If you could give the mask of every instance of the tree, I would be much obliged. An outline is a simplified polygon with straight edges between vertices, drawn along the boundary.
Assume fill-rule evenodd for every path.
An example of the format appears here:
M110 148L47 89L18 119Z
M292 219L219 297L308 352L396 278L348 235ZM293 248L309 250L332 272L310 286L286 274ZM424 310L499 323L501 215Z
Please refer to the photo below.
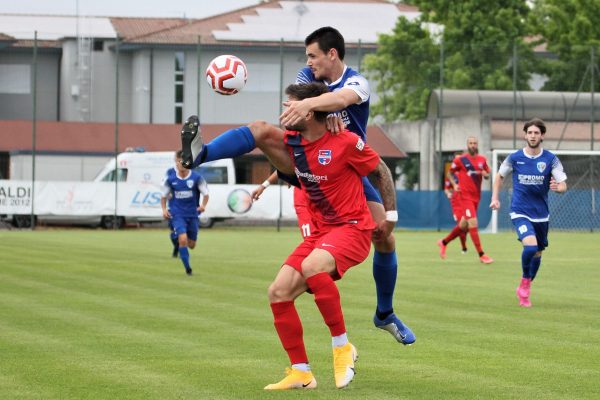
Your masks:
M442 46L444 53L444 88L463 89L512 90L513 86L512 58L514 44L519 48L517 89L529 89L528 82L533 61L533 51L522 41L528 32L526 21L529 10L525 0L468 0L458 1L436 0L414 0L422 13L421 17L412 22L400 17L392 34L380 36L378 51L366 59L365 66L367 75L377 81L377 89L382 100L372 108L373 114L382 116L387 123L400 119L412 120L425 118L427 103L431 90L440 86L440 57ZM441 34L437 37L428 30L427 26L443 27Z
M547 44L547 50L558 58L544 60L540 67L541 72L549 78L542 90L568 91L589 90L589 80L585 78L591 60L590 53L593 45L597 50L600 40L600 0L536 0L533 4L533 9L530 15L530 24L541 37L540 42ZM587 84L582 86L582 82Z

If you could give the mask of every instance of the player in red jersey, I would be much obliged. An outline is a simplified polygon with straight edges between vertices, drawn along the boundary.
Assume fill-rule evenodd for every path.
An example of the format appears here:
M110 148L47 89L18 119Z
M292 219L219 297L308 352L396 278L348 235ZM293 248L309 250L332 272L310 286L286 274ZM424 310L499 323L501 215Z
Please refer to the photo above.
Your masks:
M326 129L327 112L310 111L302 121L286 127L287 131L261 121L236 129L234 133L237 140L231 143L249 151L255 146L260 148L287 181L299 186L307 201L307 208L315 230L288 256L268 290L268 296L274 318L274 324L281 342L292 364L282 381L265 386L266 390L274 390L316 387L316 381L310 369L303 338L303 328L294 303L296 298L308 291L314 295L315 302L332 336L335 384L339 388L347 386L354 377L354 362L357 356L356 349L348 340L340 299L340 294L335 283L350 268L362 262L369 256L371 237L387 237L393 229L397 220L395 190L390 171L378 155L355 134L348 131L333 134ZM363 189L362 176L372 175L380 192L386 212L386 219L376 224L371 217ZM285 90L290 100L300 100L330 92L325 84L318 83L291 85ZM196 126L193 120L191 126L184 126L184 130L195 130Z
M493 259L484 253L481 245L478 231L477 212L481 194L481 187L482 179L489 179L489 175L490 169L487 163L485 156L478 154L478 139L472 136L467 138L467 152L454 158L452 165L447 175L448 179L452 185L454 191L460 193L462 213L458 226L453 229L447 237L439 241L440 251L440 257L445 258L446 245L460 234L460 230L468 231L478 253L481 262L487 264L493 263ZM454 178L455 174L458 178L458 183Z
M462 209L460 193L455 191L449 179L446 177L444 181L444 192L449 200L451 206L453 218L456 223L456 225L454 229L458 229L459 233L459 237L461 244L462 252L464 255L467 251L466 242L466 231L462 230L459 226L459 222L462 216ZM441 255L443 259L446 257L445 252ZM455 181L458 181L455 175L454 177Z

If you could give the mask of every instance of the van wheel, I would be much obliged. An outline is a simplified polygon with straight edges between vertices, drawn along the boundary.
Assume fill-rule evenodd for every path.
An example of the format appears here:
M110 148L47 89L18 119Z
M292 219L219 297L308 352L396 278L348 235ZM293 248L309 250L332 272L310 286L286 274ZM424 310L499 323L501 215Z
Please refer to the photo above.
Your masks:
M125 225L125 221L124 217L120 216L114 217L116 216L103 216L101 219L100 226L104 229L120 229L124 227Z
M21 228L30 228L31 226L31 216L29 215L14 215L13 218L12 223L14 227ZM36 218L34 215L34 225L36 222Z

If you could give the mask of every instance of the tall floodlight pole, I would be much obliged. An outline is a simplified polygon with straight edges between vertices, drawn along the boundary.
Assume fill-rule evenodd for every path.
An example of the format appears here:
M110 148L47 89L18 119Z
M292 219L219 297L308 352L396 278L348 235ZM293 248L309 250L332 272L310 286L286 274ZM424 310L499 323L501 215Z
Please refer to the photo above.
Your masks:
M118 229L118 219L117 215L118 197L118 186L119 176L118 163L119 137L119 66L120 50L119 43L120 39L117 34L116 41L116 45L115 50L116 54L115 67L116 71L115 82L115 137L114 139L115 143L115 147L114 151L115 155L115 175L114 173L115 181L114 216L113 229Z
M32 175L31 198L31 205L30 226L33 231L35 228L35 213L34 209L35 195L35 172L36 168L35 164L36 160L36 149L37 107L37 53L38 41L37 39L38 35L36 30L34 33L33 60L33 85L32 102L33 100L32 109Z

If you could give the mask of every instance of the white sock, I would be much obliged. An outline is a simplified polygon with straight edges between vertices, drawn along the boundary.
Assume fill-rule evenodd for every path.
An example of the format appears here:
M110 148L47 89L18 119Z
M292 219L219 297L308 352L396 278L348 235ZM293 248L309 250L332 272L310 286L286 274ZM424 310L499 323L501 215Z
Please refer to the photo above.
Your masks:
M292 364L292 368L306 372L310 371L310 365L307 363L299 363L297 364Z
M348 342L347 333L343 333L342 335L332 337L332 346L335 347L340 347L346 345Z

